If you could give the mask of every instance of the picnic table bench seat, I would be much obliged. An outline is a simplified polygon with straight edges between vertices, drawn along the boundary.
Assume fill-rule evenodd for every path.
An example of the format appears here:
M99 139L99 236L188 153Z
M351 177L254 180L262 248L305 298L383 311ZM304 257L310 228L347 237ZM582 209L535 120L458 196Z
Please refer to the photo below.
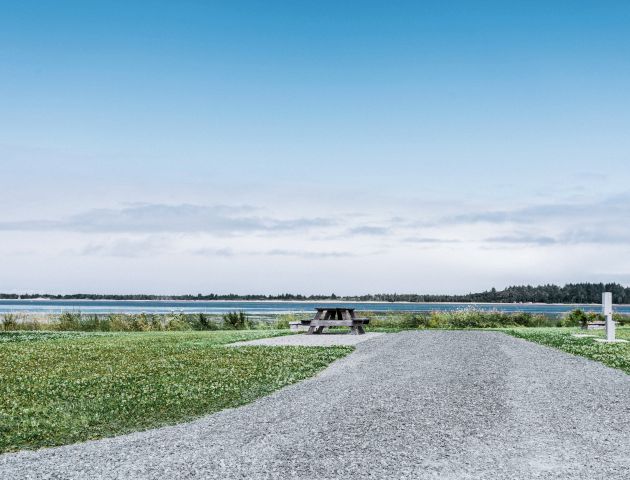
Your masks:
M309 325L313 322L317 322L320 325L324 325L324 322L330 322L331 324L325 326L350 326L354 323L359 323L365 325L369 324L369 318L356 318L348 320L327 320L319 319L321 320L307 319L300 320L303 325Z
M591 321L586 324L585 329L589 330L594 329L605 329L606 327L606 322L604 321Z

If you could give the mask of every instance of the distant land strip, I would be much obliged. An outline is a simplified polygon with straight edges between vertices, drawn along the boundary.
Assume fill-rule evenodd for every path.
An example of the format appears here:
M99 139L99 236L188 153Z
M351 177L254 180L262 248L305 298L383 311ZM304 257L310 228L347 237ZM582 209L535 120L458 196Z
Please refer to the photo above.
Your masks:
M492 289L484 292L459 295L435 294L412 294L387 293L345 296L338 296L333 293L328 295L305 295L288 293L273 295L265 295L249 294L245 295L231 294L210 294L182 295L124 294L93 294L87 293L65 294L42 294L32 293L18 294L0 293L0 300L23 299L77 300L183 300L211 301L216 300L251 301L323 301L327 300L344 301L369 302L474 302L501 303L521 303L525 302L542 303L601 303L601 292L608 291L613 292L613 302L619 304L630 304L630 288L617 283L571 283L560 286L550 284L535 286L511 286L502 290Z

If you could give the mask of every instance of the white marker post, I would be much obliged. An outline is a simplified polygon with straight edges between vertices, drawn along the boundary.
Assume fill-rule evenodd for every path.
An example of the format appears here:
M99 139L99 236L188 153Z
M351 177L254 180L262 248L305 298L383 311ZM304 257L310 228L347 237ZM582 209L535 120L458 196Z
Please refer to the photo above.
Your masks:
M595 339L596 342L611 343L627 343L627 340L621 339L616 339L615 330L615 323L613 319L612 292L604 292L602 296L602 304L603 314L605 317L606 335L606 339L600 338Z
M609 342L615 342L615 323L613 319L612 294L611 292L604 292L602 295L603 314L605 318L606 324L606 340Z

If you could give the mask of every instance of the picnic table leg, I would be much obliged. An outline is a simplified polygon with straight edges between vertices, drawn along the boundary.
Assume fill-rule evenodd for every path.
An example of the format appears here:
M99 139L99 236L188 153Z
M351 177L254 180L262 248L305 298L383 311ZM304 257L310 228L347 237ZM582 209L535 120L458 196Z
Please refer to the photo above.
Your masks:
M314 334L315 332L316 327L312 326L309 326L309 328L307 334Z
M350 334L354 335L358 335L365 334L365 331L362 325L354 325L350 327L351 329Z

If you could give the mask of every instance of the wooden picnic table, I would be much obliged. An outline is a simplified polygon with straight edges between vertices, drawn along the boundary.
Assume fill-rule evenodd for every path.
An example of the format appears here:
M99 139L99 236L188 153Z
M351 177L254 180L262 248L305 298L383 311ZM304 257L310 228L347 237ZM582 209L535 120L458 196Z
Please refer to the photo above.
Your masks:
M337 327L341 326L350 327L350 334L365 334L363 326L369 324L369 319L356 317L354 308L334 307L316 307L317 312L313 319L303 320L301 324L309 326L307 334L321 334L326 327Z

